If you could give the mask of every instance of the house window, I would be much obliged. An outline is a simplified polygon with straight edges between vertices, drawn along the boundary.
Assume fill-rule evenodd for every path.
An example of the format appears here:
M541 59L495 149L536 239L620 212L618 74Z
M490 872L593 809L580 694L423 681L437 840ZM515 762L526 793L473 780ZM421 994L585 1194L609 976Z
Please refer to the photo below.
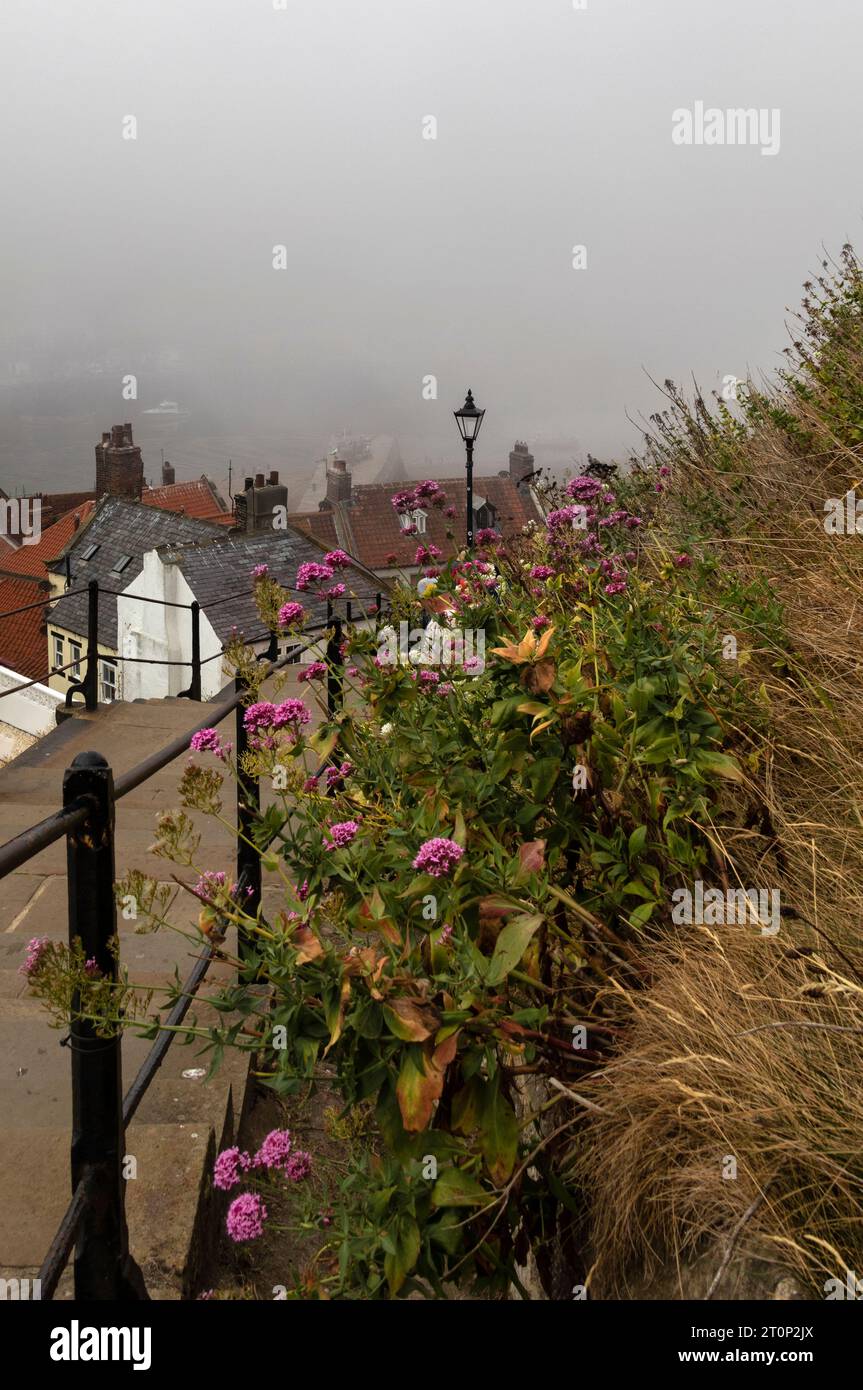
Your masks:
M100 547L100 543L95 543L87 546L82 553L80 557L81 561L86 562L93 558Z
M100 693L99 698L102 703L110 703L115 701L117 697L116 678L116 667L114 663L103 660L100 664Z
M64 637L60 634L52 633L53 651L53 666L55 669L63 666L64 662Z
M421 510L399 515L399 522L402 530L407 530L410 525L415 526L417 534L425 534L427 523L427 513Z
M80 663L82 648L81 644L70 639L69 645L70 651L70 660L74 661L74 665L71 669L71 676L76 680L80 679L81 674Z
M132 560L132 556L125 554L121 554L110 570L111 575L120 575Z

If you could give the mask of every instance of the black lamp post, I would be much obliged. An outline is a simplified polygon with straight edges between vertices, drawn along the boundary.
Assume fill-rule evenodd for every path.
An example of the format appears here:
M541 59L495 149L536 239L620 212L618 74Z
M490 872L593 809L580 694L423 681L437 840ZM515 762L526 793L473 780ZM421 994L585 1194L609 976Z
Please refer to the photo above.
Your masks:
M484 417L485 411L476 407L472 393L469 388L463 408L453 413L466 447L466 490L467 512L467 547L470 552L474 545L473 515L473 444L478 435Z

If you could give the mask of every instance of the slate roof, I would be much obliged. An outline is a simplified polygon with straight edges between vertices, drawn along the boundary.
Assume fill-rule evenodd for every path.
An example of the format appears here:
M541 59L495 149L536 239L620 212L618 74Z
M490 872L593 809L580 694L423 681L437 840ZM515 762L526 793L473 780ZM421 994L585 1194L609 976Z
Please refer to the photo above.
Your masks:
M121 498L106 496L97 505L88 525L77 534L66 551L70 558L73 589L85 587L90 579L97 579L102 587L122 591L142 572L144 553L167 543L204 542L225 535L220 525ZM56 625L82 635L87 633L88 597L86 593L64 596L54 607L53 620ZM100 643L117 650L117 601L106 596L100 601L98 634ZM112 568L123 554L133 557L120 575L110 575ZM100 548L88 562L83 559L83 553L90 544ZM62 563L49 567L55 572L64 572Z
M0 621L0 664L32 680L45 680L48 674L49 654L45 623L45 608L41 606ZM24 576L0 579L0 615L48 597L49 589L47 581Z
M205 545L163 545L158 551L164 563L177 563L201 607L230 595L237 595L207 610L206 615L222 642L229 640L234 627L250 642L262 634L262 625L254 603L251 571L258 564L266 563L272 576L286 589L292 589L299 564L310 561L322 562L326 547L289 526L286 530L222 536ZM374 602L374 595L383 588L378 577L360 568L349 567L338 571L332 582L343 581L347 587L346 599L354 595ZM326 601L315 601L314 591L292 592L292 597L303 603L312 625L326 622ZM344 610L343 603L334 605L335 611Z
M412 482L393 485L389 483L353 486L351 505L340 503L331 509L340 545L363 564L373 570L398 567L413 568L418 545L433 543L442 551L443 559L448 559L464 545L467 512L465 476L437 480L446 494L446 506L454 506L455 518L445 518L443 510L430 505L423 506L427 518L426 533L405 537L390 500L395 492L412 486ZM529 521L539 522L542 518L530 491L520 491L508 475L473 475L474 509L478 508L480 498L488 501L495 508L495 526L505 538L519 533ZM454 541L448 541L446 534L448 529L454 532ZM388 559L391 554L397 557L395 561Z

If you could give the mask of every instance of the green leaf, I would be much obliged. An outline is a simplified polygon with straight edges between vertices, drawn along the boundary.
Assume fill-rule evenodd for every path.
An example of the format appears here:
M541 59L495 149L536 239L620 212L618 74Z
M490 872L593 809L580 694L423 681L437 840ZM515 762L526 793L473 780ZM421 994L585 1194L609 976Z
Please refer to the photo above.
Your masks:
M502 1186L510 1176L514 1168L517 1151L519 1130L516 1116L512 1107L500 1091L500 1073L484 1089L482 1110L480 1122L480 1147L490 1176L496 1187Z
M420 1234L417 1222L406 1213L399 1218L393 1243L393 1253L385 1255L384 1270L391 1294L395 1295L404 1283L407 1276L415 1266L420 1250Z
M632 858L640 855L644 848L646 843L647 833L647 825L640 825L629 835L628 848L629 857Z
M525 952L534 934L544 921L543 914L526 914L512 920L499 934L493 954L486 973L486 984L492 986L501 982L518 964Z
M731 757L716 751L705 749L696 749L693 758L695 765L700 771L714 774L732 780L743 781L743 774L737 762Z
M436 1208L463 1206L483 1206L493 1199L492 1194L486 1191L473 1176L454 1166L443 1170L432 1191L432 1206Z

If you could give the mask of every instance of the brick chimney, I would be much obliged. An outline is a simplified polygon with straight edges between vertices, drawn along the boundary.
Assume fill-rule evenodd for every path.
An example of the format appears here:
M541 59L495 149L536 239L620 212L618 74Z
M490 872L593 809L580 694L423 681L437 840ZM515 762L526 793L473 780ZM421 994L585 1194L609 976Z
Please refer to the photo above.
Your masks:
M163 460L162 467L161 481L163 486L173 485L175 482L175 471L173 465L167 460Z
M509 455L509 476L517 486L521 485L523 479L534 471L535 460L533 454L529 452L527 443L522 441L516 441L512 450Z
M352 493L352 475L347 469L347 465L344 459L336 458L328 461L326 475L326 499L321 504L321 509L343 502L350 505Z
M105 494L136 499L140 500L144 483L143 463L140 446L134 446L131 423L112 426L110 432L103 432L101 442L95 446L96 466L95 490L97 497Z
M238 523L249 533L274 528L275 508L283 507L287 513L288 501L288 486L279 483L279 473L271 470L266 481L263 473L257 474L254 478L246 477L244 481L244 492L235 497L235 515Z

